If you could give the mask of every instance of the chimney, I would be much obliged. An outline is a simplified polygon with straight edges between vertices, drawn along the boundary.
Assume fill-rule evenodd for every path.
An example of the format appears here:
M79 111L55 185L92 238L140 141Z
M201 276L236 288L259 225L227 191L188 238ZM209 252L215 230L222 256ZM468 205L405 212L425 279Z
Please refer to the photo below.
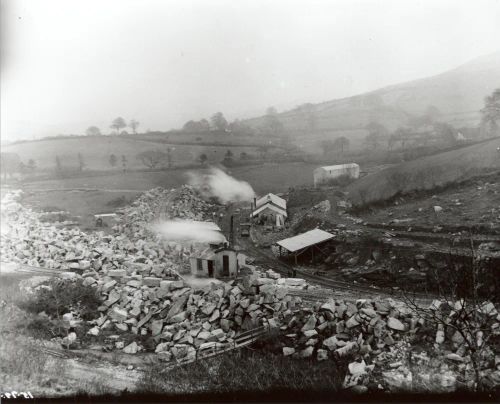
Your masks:
M234 247L234 217L235 216L231 215L230 220L229 241L228 239L230 248L231 247Z
M256 203L257 199L258 198L254 197L254 203L253 201L254 205L254 209L256 209L257 208Z

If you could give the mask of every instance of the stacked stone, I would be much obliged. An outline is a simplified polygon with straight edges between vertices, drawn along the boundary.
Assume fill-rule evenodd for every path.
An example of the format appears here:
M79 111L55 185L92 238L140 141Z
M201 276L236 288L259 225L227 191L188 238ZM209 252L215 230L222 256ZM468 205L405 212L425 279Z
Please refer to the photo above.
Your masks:
M99 309L101 316L91 322L93 326L88 332L93 335L97 335L106 330L114 332L127 332L154 337L155 350L163 360L176 360L195 355L197 350L216 348L232 344L240 332L257 328L264 324L277 327L285 317L290 315L301 306L301 298L288 296L286 289L278 285L278 279L254 275L245 277L240 281L233 281L225 283L212 283L207 288L194 290L181 280L165 280L155 277L144 277L131 270L130 274L123 270L110 270L106 274L89 271L83 274L84 283L97 288L105 299L103 305ZM127 352L142 350L141 346L134 342L133 349L128 346L122 346L121 341L117 341L117 346Z
M164 270L169 274L173 266L185 263L190 251L174 241L166 242L149 229L149 224L155 217L159 203L173 193L175 194L168 214L174 214L181 209L190 212L190 216L201 220L208 216L211 205L204 202L190 187L184 187L178 192L159 188L146 192L131 205L120 212L119 222L114 228L114 234L105 236L103 232L86 233L76 228L68 229L40 223L40 214L24 207L19 203L22 193L21 191L10 193L2 200L2 238L1 249L2 261L15 262L32 266L64 270L86 270L91 268L97 271L108 269L126 269L128 266L142 264L145 271L150 271L156 276L160 276Z
M344 383L344 387L364 391L370 380L370 374L374 367L385 370L382 374L385 385L395 391L399 389L409 389L412 385L412 374L408 366L408 353L411 349L411 344L422 339L434 344L435 354L451 364L442 367L435 377L443 387L444 391L450 391L455 387L456 379L451 370L464 373L473 371L465 344L459 333L451 328L445 333L443 328L438 328L435 336L430 334L424 320L402 303L391 299L379 300L360 299L355 302L339 300L316 305L313 309L302 309L284 318L285 324L281 328L284 335L282 351L284 355L300 358L315 358L320 361L330 358L337 360L356 360L348 365L349 370ZM492 303L486 302L483 307L484 315L490 316L489 327L496 331L497 339L500 334L500 315ZM500 366L495 369L493 358L500 356L494 353L493 346L486 351L490 361L485 361L485 366L500 380ZM442 303L435 301L430 308L445 313L452 313L458 310L457 304ZM429 357L420 355L423 362L428 363ZM451 314L443 314L444 318ZM418 361L418 355L413 359Z

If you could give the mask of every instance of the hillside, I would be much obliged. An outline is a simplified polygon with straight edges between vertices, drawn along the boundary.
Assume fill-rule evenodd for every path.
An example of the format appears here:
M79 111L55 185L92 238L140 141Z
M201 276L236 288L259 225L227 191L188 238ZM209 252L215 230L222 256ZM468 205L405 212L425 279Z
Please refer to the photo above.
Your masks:
M388 199L399 193L403 193L418 190L427 190L454 182L468 179L476 175L500 170L500 137L462 148L421 158L394 166L366 176L356 181L348 187L349 197L354 204L358 206Z
M391 130L406 124L411 116L423 114L429 106L435 106L441 114L440 120L448 122L457 127L476 126L480 117L479 112L483 105L484 97L500 86L500 51L471 61L461 66L438 75L382 88L375 91L346 98L308 105L314 117L315 135L316 139L341 136L345 136L356 142L365 134L364 127L371 121L378 121ZM277 114L287 130L299 136L310 133L310 120L311 112L298 108ZM250 125L258 127L263 124L264 117L257 117L246 121Z
M109 156L114 153L118 159L117 168L121 168L121 156L125 156L127 160L127 165L129 169L146 168L136 157L138 153L148 150L159 150L167 153L167 148L171 148L171 158L174 166L187 166L195 164L201 153L207 154L207 162L220 163L229 148L235 157L244 151L248 154L258 155L258 148L254 146L238 145L230 146L218 144L180 144L173 140L171 144L160 140L156 136L146 140L141 137L130 136L126 137L118 136L98 136L96 137L83 137L50 139L20 143L2 146L2 152L18 154L22 162L27 163L29 159L34 159L38 168L43 169L51 169L55 167L56 156L58 156L63 167L78 167L78 153L82 154L87 169L96 170L110 170Z

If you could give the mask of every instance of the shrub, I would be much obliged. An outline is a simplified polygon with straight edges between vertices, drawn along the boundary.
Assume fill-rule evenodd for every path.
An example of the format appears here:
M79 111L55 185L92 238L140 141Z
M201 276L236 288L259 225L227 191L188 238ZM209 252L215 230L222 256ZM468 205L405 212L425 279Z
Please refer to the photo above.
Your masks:
M52 317L58 318L72 309L76 309L84 320L90 320L96 318L98 314L97 308L101 305L101 300L96 290L88 286L84 286L82 280L71 281L71 280L52 279L46 283L46 287L38 289L32 296L19 303L20 307L30 312L35 313L43 312Z
M328 179L323 182L322 185L331 186L338 186L343 187L348 185L354 181L356 180L348 174L343 174L337 177Z
M127 205L130 203L124 195L117 197L107 202L106 205L107 206L114 208L122 207Z

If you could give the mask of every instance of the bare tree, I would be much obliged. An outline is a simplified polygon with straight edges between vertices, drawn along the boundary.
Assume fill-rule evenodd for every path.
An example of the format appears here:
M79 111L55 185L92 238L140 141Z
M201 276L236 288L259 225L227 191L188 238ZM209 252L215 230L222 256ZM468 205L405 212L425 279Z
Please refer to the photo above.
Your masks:
M137 134L137 128L138 128L140 124L137 120L133 119L129 122L129 124L128 126L132 129L133 133L133 134Z
M335 149L335 142L330 139L324 139L319 142L319 145L322 150L323 155L326 156L330 155Z
M96 126L91 126L87 128L86 133L87 136L97 136L101 135L101 133L100 129Z
M473 389L477 391L483 389L483 370L491 367L494 354L490 347L490 341L493 345L499 342L499 334L497 320L498 311L492 301L496 299L498 292L495 287L488 287L488 279L492 276L487 267L475 250L472 234L470 234L470 262L461 254L453 254L450 250L450 257L457 257L448 264L449 269L445 275L440 271L435 270L433 281L436 285L438 297L430 306L424 305L416 300L414 295L407 291L403 295L403 299L410 310L422 319L436 331L436 346L443 346L456 351L455 356L456 360L471 363L474 384Z
M124 155L121 156L122 166L123 172L125 172L127 168L127 162L128 164L127 157Z
M500 121L500 88L498 88L489 96L485 97L485 107L481 110L482 118L481 122L483 130L489 135L493 135L494 136L499 135L499 126L498 122Z
M1 173L2 171L5 180L7 179L7 175L12 176L19 168L20 158L18 154L14 153L10 153L2 152L0 155Z
M376 133L371 133L367 135L364 140L368 147L375 150L378 146L379 145L381 140L379 135Z
M175 147L170 147L169 145L166 150L166 156L167 164L168 168L171 168L173 164L173 160L172 153L175 149Z
M228 122L227 121L222 113L223 112L217 112L210 118L212 126L215 130L225 131L226 130L228 126Z
M121 117L116 117L118 118L115 118L110 126L110 128L114 129L116 132L116 134L119 134L120 130L121 129L125 128L127 125L125 120Z
M113 154L112 153L109 157L109 162L111 166L112 167L114 168L116 166L117 162L117 157Z
M344 136L342 136L340 137L335 139L334 144L335 148L340 149L340 153L344 155L344 151L348 149L350 144L350 143L349 139Z
M84 160L83 155L80 153L78 153L78 158L79 170L81 173L86 165L86 164Z
M62 169L62 165L60 159L58 155L57 154L55 158L56 162L56 169L57 171L61 171Z
M157 168L166 158L167 157L166 153L162 152L158 150L148 150L137 154L137 156L136 157L147 167L151 169Z

